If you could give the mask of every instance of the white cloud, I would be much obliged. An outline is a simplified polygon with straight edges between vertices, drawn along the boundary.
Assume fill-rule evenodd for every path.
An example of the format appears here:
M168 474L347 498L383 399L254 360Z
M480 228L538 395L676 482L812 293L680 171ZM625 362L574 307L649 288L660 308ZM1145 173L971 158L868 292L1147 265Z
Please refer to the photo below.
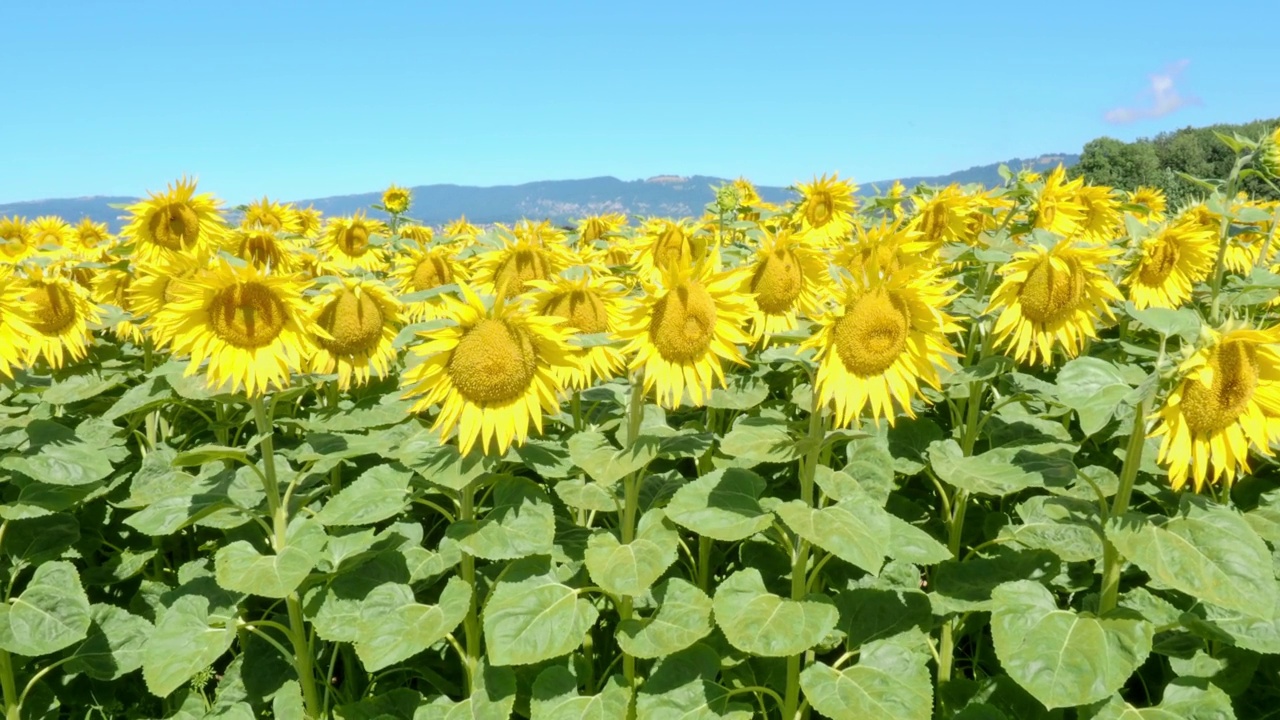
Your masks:
M1143 101L1130 107L1118 107L1107 111L1103 117L1107 122L1115 124L1128 124L1139 120L1159 118L1170 114L1186 106L1203 104L1198 97L1182 94L1176 86L1176 80L1189 64L1189 60L1183 59L1170 65L1160 72L1149 76L1149 86L1140 96Z

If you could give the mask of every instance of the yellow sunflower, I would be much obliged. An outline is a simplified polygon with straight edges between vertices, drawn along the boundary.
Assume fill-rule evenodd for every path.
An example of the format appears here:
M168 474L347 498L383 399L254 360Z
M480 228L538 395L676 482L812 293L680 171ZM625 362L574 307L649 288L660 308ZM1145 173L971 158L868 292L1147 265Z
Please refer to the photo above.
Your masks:
M285 233L299 235L303 234L303 218L292 205L278 203L265 196L259 200L255 200L246 206L241 222L240 227L245 230L260 230L272 233Z
M1085 219L1086 211L1078 195L1078 190L1083 184L1083 178L1067 181L1064 168L1060 163L1044 180L1043 184L1036 195L1034 207L1034 227L1053 232L1063 237L1072 237Z
M396 289L402 296L434 289L469 279L469 272L456 256L456 247L438 245L433 247L410 247L397 256L393 277L396 282ZM405 303L404 314L409 321L416 322L439 318L442 305L441 295L423 300Z
M13 378L13 369L23 367L27 362L33 338L38 334L29 321L36 318L38 308L27 299L28 290L23 281L15 277L11 268L0 264L0 374L8 378Z
M1142 241L1142 253L1136 259L1126 281L1129 288L1129 297L1138 309L1150 307L1179 308L1191 298L1194 285L1207 277L1214 267L1217 244L1217 232L1192 223L1172 223L1164 226Z
M1120 203L1114 198L1112 188L1103 186L1081 185L1076 190L1076 200L1082 207L1084 211L1078 230L1083 239L1097 243L1107 243L1121 235L1123 228L1123 218L1120 208Z
M133 275L128 269L119 267L108 267L95 275L91 292L91 299L100 305L113 305L126 312L126 317L119 320L111 327L111 331L119 341L141 345L144 339L143 329L136 320L128 291L133 280Z
M324 255L325 260L346 271L357 269L369 272L376 272L384 270L386 263L384 250L374 243L378 237L385 237L389 231L384 223L366 217L362 210L349 217L331 217L317 245Z
M1141 207L1140 218L1149 222L1159 222L1164 219L1167 206L1167 200L1163 191L1157 188L1141 186L1126 194L1127 203Z
M296 209L299 227L299 232L303 237L310 238L316 237L323 225L322 216L321 212L312 206L306 208Z
M103 311L91 301L85 288L74 281L58 267L48 268L31 267L25 280L21 284L24 291L23 298L32 310L26 321L35 332L28 343L26 362L29 366L42 357L52 369L63 368L68 355L72 361L80 361L86 357L92 341L91 325L100 324Z
M803 237L799 237L789 229L784 228L774 232L765 231L765 238L756 252L740 290L752 300L749 331L753 343L767 344L773 336L795 330L799 316L813 317L820 311L820 303L831 279L826 258Z
M76 249L77 237L75 230L69 223L57 216L40 216L30 224L31 241L37 252L59 257L73 256Z
M714 385L724 386L723 361L746 364L738 345L746 345L751 339L742 330L751 314L750 300L741 293L742 275L740 271L719 271L718 251L694 266L673 264L666 269L660 282L633 303L617 336L628 342L622 353L631 357L630 370L643 372L643 390L647 394L656 387L658 403L667 408L678 408L686 392L694 406L704 405Z
M1259 166L1268 174L1274 177L1280 177L1280 126L1278 126L1269 133L1263 137L1257 152Z
M1197 492L1208 482L1222 482L1228 489L1239 471L1248 472L1248 457L1250 446L1266 456L1274 456L1273 446L1280 438L1280 327L1265 330L1231 329L1222 332L1206 331L1208 343L1180 366L1181 380L1159 412L1159 423L1150 436L1162 438L1157 461L1167 467L1170 481L1176 491L1184 486L1190 474Z
M345 279L340 282L327 284L313 299L313 324L318 328L314 342L316 348L310 363L312 372L322 374L337 373L339 388L345 392L353 383L358 386L368 383L372 373L381 378L387 375L396 357L396 351L392 344L399 328L401 305L380 282L372 280Z
M270 268L277 272L290 273L298 270L297 263L300 244L284 234L261 227L236 229L228 234L225 250L236 257L264 269Z
M1122 297L1102 267L1120 251L1093 245L1084 245L1064 239L1051 248L1035 245L1029 250L1015 254L1013 260L1002 268L1003 279L990 301L987 311L1001 309L992 331L995 342L1013 351L1016 361L1049 365L1054 347L1059 347L1067 357L1076 357L1087 339L1096 338L1099 321L1115 318L1107 301L1121 301Z
M934 243L924 240L922 232L914 222L898 218L891 220L883 217L879 223L868 228L858 224L854 224L854 241L841 246L833 252L832 258L837 269L845 271L857 277L893 274L910 265L929 263L935 255L937 247Z
M136 260L143 262L165 259L174 254L197 252L216 248L225 232L219 201L208 193L195 195L196 182L182 178L162 193L150 192L150 197L127 208L131 218L122 231L122 235L133 243L133 253Z
M580 246L588 244L620 231L627 224L626 216L621 213L606 213L585 217L579 222L578 233Z
M429 227L418 225L403 225L398 228L397 232L401 237L412 241L421 246L425 246L431 243L434 237L434 230Z
M859 187L849 180L839 180L838 173L828 178L826 174L810 183L796 185L802 197L794 212L799 229L809 237L810 241L820 246L833 244L850 233L852 228L852 213L855 207L855 193Z
M0 258L13 264L18 263L35 253L36 248L32 241L32 236L29 223L22 217L13 216L0 218Z
M384 192L382 196L382 205L388 213L398 215L407 212L411 204L411 193L409 189L392 184Z
M540 315L564 318L568 331L578 334L589 335L614 333L623 323L623 301L627 289L615 279L584 272L578 279L558 278L553 281L530 281L535 293L531 299L534 310ZM618 349L606 344L577 349L572 355L577 362L572 366L558 370L561 385L571 390L585 390L598 380L606 380L618 376L626 367L625 358Z
M111 251L114 240L109 231L107 224L96 222L85 216L74 229L76 237L75 246L77 253L87 260L99 261L104 259Z
M529 280L550 280L573 262L573 256L560 244L547 244L542 241L543 234L526 230L513 239L501 234L502 247L484 253L477 258L473 267L475 284L480 291L488 295L510 298L521 295L530 289Z
M460 451L465 455L479 442L482 453L505 454L510 446L525 443L531 427L541 433L543 414L559 412L562 390L557 371L575 365L562 318L532 315L522 304L497 300L490 310L466 282L460 284L463 302L445 297L445 315L456 324L417 335L421 342L409 351L419 362L401 374L405 398L416 398L412 410L420 413L435 405L441 407L432 427L446 438L456 427Z
M155 347L160 348L167 346L169 339L161 333L157 333L157 329L170 324L166 317L173 312L171 307L184 284L208 265L208 255L175 254L166 258L152 262L139 263L134 266L132 279L124 289L126 307L140 322L143 329L152 340Z
M662 218L650 218L643 224L639 250L635 259L637 271L646 282L656 281L672 266L688 266L699 263L705 258L707 250L705 238L695 233L695 228L689 218L674 220Z
M159 320L156 337L171 342L175 355L191 357L185 376L195 375L206 361L208 387L235 393L243 388L249 396L264 394L272 387L283 389L290 384L292 373L301 372L312 351L313 326L308 319L309 311L297 276L269 274L252 265L237 267L224 258L218 258L213 266L183 281L174 291L174 298Z
M974 199L963 191L959 185L953 183L945 188L912 198L916 213L910 224L919 232L919 240L935 250L949 242L971 242L969 218L977 209Z
M446 224L442 230L442 234L450 238L450 242L463 242L468 244L474 241L481 231L478 227L470 223L464 214L458 218Z
M897 411L914 418L911 403L914 398L924 399L922 384L940 388L939 369L946 368L950 358L957 354L945 335L961 329L945 310L956 282L941 277L941 268L920 272L898 272L885 277L875 274L853 279L846 285L842 305L826 315L820 323L821 329L800 347L816 349L818 368L815 385L819 403L833 406L835 422L841 428L854 424L868 406L875 424L883 418L893 425Z

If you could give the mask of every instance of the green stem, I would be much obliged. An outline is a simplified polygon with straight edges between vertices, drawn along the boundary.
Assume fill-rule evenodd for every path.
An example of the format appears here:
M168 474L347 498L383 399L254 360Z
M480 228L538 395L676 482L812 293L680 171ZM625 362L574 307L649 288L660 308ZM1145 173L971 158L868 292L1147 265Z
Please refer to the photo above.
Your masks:
M7 720L18 720L20 711L20 704L11 657L9 651L0 649L0 686L3 690L5 711Z
M573 428L575 432L583 430L583 422L581 402L581 395L580 391L575 391L572 395L571 402L571 406L573 417Z
M711 556L713 545L711 538L704 536L699 536L698 541L698 559L697 564L699 588L705 593L709 593L711 574Z
M1225 272L1224 260L1229 242L1229 232L1231 221L1231 208L1234 201L1240 172L1250 156L1246 155L1238 158L1226 182L1219 232L1219 245L1211 285L1211 301L1210 322L1216 326L1221 320L1220 313L1220 299L1219 295Z
M476 582L475 557L464 551L461 556L460 567L461 578L472 590L468 611L464 621L464 629L467 660L468 694L472 691L474 674L478 668L481 655L481 631L478 614L478 590ZM474 485L468 484L460 493L458 522L469 522L474 520Z
M1108 517L1114 518L1124 514L1128 509L1136 476L1140 465L1145 444L1145 421L1149 400L1145 400L1135 407L1135 414L1121 472L1119 486ZM1114 609L1118 604L1119 583L1123 559L1112 543L1108 539L1104 544L1103 573L1102 586L1098 609L1100 615Z
M812 507L814 503L814 479L825 436L825 427L817 389L810 374L811 400L807 450L801 461L799 476L800 500L807 506ZM797 534L795 541L791 574L791 595L793 600L803 600L809 590L807 573L810 547L808 542ZM800 687L799 680L802 667L803 654L787 656L786 673L786 684L783 711L783 720L792 720L798 716L800 705Z
M624 480L624 501L620 527L621 543L630 544L634 539L639 500L639 490L642 472L630 473ZM638 373L633 377L627 412L627 433L625 447L631 449L638 441L644 406L643 375ZM633 720L635 716L635 700L637 684L635 658L628 653L623 652L622 659L624 679L630 691L630 700L627 714L628 720ZM620 621L625 622L633 617L633 599L628 596L620 597L617 604Z

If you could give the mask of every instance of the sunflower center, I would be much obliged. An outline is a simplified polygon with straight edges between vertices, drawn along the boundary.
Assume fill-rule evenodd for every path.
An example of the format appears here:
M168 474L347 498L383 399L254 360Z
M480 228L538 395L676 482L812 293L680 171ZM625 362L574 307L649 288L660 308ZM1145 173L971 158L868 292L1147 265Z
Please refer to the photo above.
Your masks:
M58 335L74 324L77 318L74 298L68 289L57 284L40 284L30 293L29 298L35 305L33 328L47 336Z
M263 232L250 232L243 237L239 250L239 256L257 266L264 266L269 265L276 266L280 265L284 258L282 249L272 234Z
M792 309L804 286L804 280L798 260L792 251L784 248L766 255L753 274L750 287L755 294L757 304L764 312L775 315L785 313Z
M1211 435L1231 425L1246 409L1258 384L1259 372L1255 347L1241 341L1229 341L1222 344L1209 363L1213 377L1209 386L1199 382L1188 382L1183 392L1182 411L1190 431L1202 435Z
M907 308L901 299L883 292L864 295L835 324L833 332L836 351L848 371L863 378L878 375L889 368L902 354L906 348L909 328L909 316Z
M508 296L519 295L525 291L525 284L531 280L542 280L547 278L550 273L543 255L534 249L520 249L512 252L499 263L494 272L494 285L500 292L503 287Z
M275 340L282 331L286 322L286 310L284 304L267 285L256 282L248 282L225 288L215 295L209 306L210 325L219 338L236 347L246 349L254 349L266 346Z
M1066 273L1054 268L1049 259L1045 258L1028 274L1019 293L1019 300L1023 315L1035 322L1052 322L1070 313L1080 301L1084 288L1084 275L1073 262L1070 271Z
M1180 254L1176 243L1162 241L1154 244L1147 251L1139 273L1140 280L1146 285L1158 285L1164 282L1176 265Z
M521 398L534 380L537 367L537 356L531 339L526 332L501 320L483 319L463 336L449 358L447 371L453 384L464 397L477 404L502 404Z
M329 303L318 317L318 324L332 336L332 340L317 337L316 342L326 350L336 355L356 355L367 352L376 347L382 336L384 317L378 302L368 293L357 294L350 290L345 290L342 294Z
M172 202L165 205L152 214L148 222L148 230L155 243L170 250L181 250L191 247L198 239L200 228L200 218L194 209L184 202Z
M653 308L649 333L650 339L663 358L674 363L694 362L701 358L709 349L714 337L717 315L714 301L706 289L696 282L687 282L670 290Z
M543 314L565 318L570 326L582 333L590 334L603 333L609 330L605 306L597 296L584 290L573 290L556 296L545 306Z
M673 228L666 231L660 238L654 248L654 265L660 269L665 269L673 264L682 264L682 260L691 260L688 243L682 231L677 228Z
M448 265L442 258L430 256L421 260L415 268L412 278L412 284L415 291L421 291L430 289L452 282L453 275Z
M806 219L812 227L820 227L828 223L833 215L834 203L830 193L823 191L818 191L811 196L805 213Z
M369 249L369 232L367 228L361 225L353 225L342 229L337 238L337 244L344 254L354 257L362 256Z

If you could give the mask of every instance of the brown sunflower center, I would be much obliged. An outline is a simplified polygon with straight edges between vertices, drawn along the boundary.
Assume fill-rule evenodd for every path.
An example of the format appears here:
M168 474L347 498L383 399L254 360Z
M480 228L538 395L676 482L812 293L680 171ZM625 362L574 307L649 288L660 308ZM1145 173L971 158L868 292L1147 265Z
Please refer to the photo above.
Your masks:
M342 228L337 237L337 245L344 254L353 257L358 257L364 254L369 248L369 233L368 228L361 224L355 224Z
M77 316L74 297L68 289L56 283L40 283L30 293L28 298L35 306L33 328L44 335L49 336L59 335L75 323Z
M836 352L849 372L862 377L879 375L889 368L905 351L910 323L908 309L900 298L884 292L875 292L863 296L836 322L833 331Z
M798 259L791 250L784 248L767 254L755 268L750 285L751 290L755 293L757 305L765 312L774 315L785 313L792 309L804 286L804 280Z
M818 191L810 196L805 213L806 220L812 227L822 227L830 221L834 212L834 202L830 192L824 191Z
M509 253L495 268L493 277L495 288L502 293L504 288L507 296L519 295L526 290L526 283L531 280L544 280L550 275L547 260L540 251L533 249L518 249Z
M650 340L664 359L676 363L696 362L707 352L714 338L717 315L714 301L706 289L698 283L689 281L670 290L653 308L649 330Z
M502 404L521 398L534 380L537 367L537 355L531 339L526 331L497 319L484 319L467 331L451 354L447 366L448 375L456 388L467 399L478 404Z
M280 244L272 234L267 232L248 232L242 236L238 256L257 266L280 266L284 260L284 251Z
M1152 244L1147 250L1139 272L1139 278L1146 285L1158 285L1163 283L1173 270L1179 258L1180 252L1176 243L1165 241Z
M318 324L332 336L332 340L316 337L317 344L335 355L356 355L370 351L376 347L382 336L384 317L380 306L376 299L366 292L359 295L348 289L328 304L318 317Z
M1210 359L1209 366L1212 370L1212 380L1208 385L1198 382L1189 381L1184 385L1182 401L1182 412L1189 428L1195 434L1210 435L1231 425L1246 409L1258 384L1259 370L1255 349L1251 344L1238 340L1224 342Z
M211 302L208 309L212 329L219 338L236 347L246 349L254 349L266 346L278 337L286 324L287 314L284 303L267 285L256 282L247 282L225 288L217 292Z
M590 334L607 332L609 328L605 305L599 297L587 291L579 289L565 292L552 298L545 306L542 314L565 318L570 326L580 332Z
M148 230L155 243L169 250L178 250L189 249L198 240L201 222L195 210L185 202L170 202L155 211L148 220Z
M1084 290L1084 274L1075 262L1071 263L1069 273L1054 267L1048 258L1043 258L1036 267L1029 272L1019 293L1019 298L1022 314L1031 320L1037 322L1052 322L1061 318L1073 311L1080 301Z
M442 258L434 256L427 256L420 261L414 269L412 277L412 285L415 291L421 291L430 289L453 282L453 273L448 263Z

